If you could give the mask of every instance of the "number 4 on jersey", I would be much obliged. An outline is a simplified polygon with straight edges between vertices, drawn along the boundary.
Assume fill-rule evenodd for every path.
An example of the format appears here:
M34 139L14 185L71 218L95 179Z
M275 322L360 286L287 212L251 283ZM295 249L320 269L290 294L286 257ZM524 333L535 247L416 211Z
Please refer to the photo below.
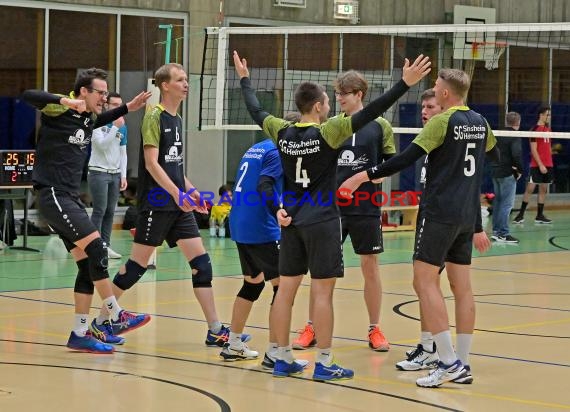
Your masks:
M297 160L296 164L295 183L299 183L302 184L303 188L307 188L310 182L310 180L307 173L307 170L301 168L302 161L302 157L298 157Z

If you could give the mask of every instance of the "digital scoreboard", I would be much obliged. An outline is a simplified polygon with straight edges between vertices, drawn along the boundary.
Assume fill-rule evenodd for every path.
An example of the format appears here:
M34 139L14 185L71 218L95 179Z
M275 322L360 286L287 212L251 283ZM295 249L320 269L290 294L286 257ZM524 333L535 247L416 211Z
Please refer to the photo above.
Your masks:
M1 167L0 182L0 186L21 186L32 185L32 176L35 160L35 150L0 150Z

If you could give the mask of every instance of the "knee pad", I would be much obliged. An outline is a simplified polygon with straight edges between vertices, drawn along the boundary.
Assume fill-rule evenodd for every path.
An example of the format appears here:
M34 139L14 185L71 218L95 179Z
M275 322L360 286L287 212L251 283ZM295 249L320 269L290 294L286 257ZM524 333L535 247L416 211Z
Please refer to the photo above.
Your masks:
M198 272L192 274L192 283L194 288L211 288L213 276L212 271L211 261L208 252L204 254L196 257L189 262L190 268Z
M265 285L264 281L257 283L251 283L244 280L243 284L237 295L237 296L254 303L258 299L261 294L263 290Z
M130 259L125 263L126 271L124 274L117 273L114 278L113 282L119 289L123 290L127 290L137 283L146 271L147 269L134 261Z
M108 257L106 244L101 238L97 238L87 245L84 252L88 255L89 269L89 273L90 277L93 282L108 278L109 278L108 269Z
M273 286L273 294L271 302L271 305L273 305L275 298L276 295L279 288L278 284L277 286Z
M87 258L76 262L78 269L78 273L76 279L74 288L74 292L84 294L93 295L94 291L94 285L89 274L89 259Z

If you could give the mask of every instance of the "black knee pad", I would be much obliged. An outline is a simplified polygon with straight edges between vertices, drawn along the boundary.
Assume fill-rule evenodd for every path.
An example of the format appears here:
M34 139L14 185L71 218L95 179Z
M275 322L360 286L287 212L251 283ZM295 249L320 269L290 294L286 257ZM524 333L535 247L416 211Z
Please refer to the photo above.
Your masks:
M93 282L108 278L109 278L108 269L108 257L106 244L101 238L97 238L87 245L84 252L87 254L89 263L89 273L90 277Z
M89 274L89 259L87 258L76 262L78 268L78 272L75 283L74 292L89 295L93 295L94 291L94 285Z
M208 252L204 254L196 257L189 262L190 267L198 272L192 275L192 283L194 288L212 288L212 281L213 277L211 261Z
M147 269L134 261L130 259L125 264L126 269L126 273L122 274L118 273L114 276L113 282L119 289L123 290L127 290L137 283L142 276L143 276Z
M273 305L277 292L279 288L278 284L277 286L273 286L273 294L272 298L271 305Z
M251 283L244 280L243 284L237 295L237 296L254 303L258 299L261 294L263 290L265 285L264 281L257 283Z

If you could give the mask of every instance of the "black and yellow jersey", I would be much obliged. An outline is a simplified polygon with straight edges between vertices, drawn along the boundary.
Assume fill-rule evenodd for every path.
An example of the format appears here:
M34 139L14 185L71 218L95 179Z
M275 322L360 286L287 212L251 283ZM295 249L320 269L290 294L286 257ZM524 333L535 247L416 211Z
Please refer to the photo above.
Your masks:
M421 198L421 206L424 211L424 216L441 223L457 224L473 223L477 215L477 208L480 208L480 189L483 176L485 152L491 150L496 144L496 140L489 125L484 117L465 106L457 106L450 108L444 112L433 117L412 142L424 149L429 155L426 172L426 186Z
M159 104L145 114L141 130L142 142L140 147L138 177L139 181L137 186L138 206L139 210L179 210L178 201L161 189L157 183L147 170L144 155L144 146L152 146L158 148L158 163L177 187L181 190L185 190L184 160L182 120L179 115L173 115L167 112L162 105ZM160 198L149 201L149 195L153 198L158 195L169 197L168 202L162 202Z
M337 187L341 185L344 181L359 172L382 162L385 155L392 155L396 153L393 131L391 125L386 119L379 117L374 121L370 122L344 142L340 149L337 165ZM375 216L380 216L380 210L379 206L384 200L380 192L381 186L368 181L362 184L356 191L369 193L370 199L373 195L376 199L374 203L370 200L359 200L357 205L355 201L345 204L341 203L340 211L342 215Z
M307 225L328 220L340 216L335 200L335 193L337 188L336 169L338 154L338 149L347 138L353 134L350 117L336 116L319 125L314 123L292 123L270 115L263 120L263 130L275 142L280 153L284 174L284 184L282 200L285 209L292 218L293 225Z
M75 99L73 92L68 96L56 95L40 90L27 90L22 95L22 99L41 111L41 123L36 150L36 160L33 172L33 181L35 186L51 187L69 193L79 193L84 168L86 164L93 129L104 125L129 112L125 105L104 113L98 116L90 112L80 113L58 103L63 96Z

